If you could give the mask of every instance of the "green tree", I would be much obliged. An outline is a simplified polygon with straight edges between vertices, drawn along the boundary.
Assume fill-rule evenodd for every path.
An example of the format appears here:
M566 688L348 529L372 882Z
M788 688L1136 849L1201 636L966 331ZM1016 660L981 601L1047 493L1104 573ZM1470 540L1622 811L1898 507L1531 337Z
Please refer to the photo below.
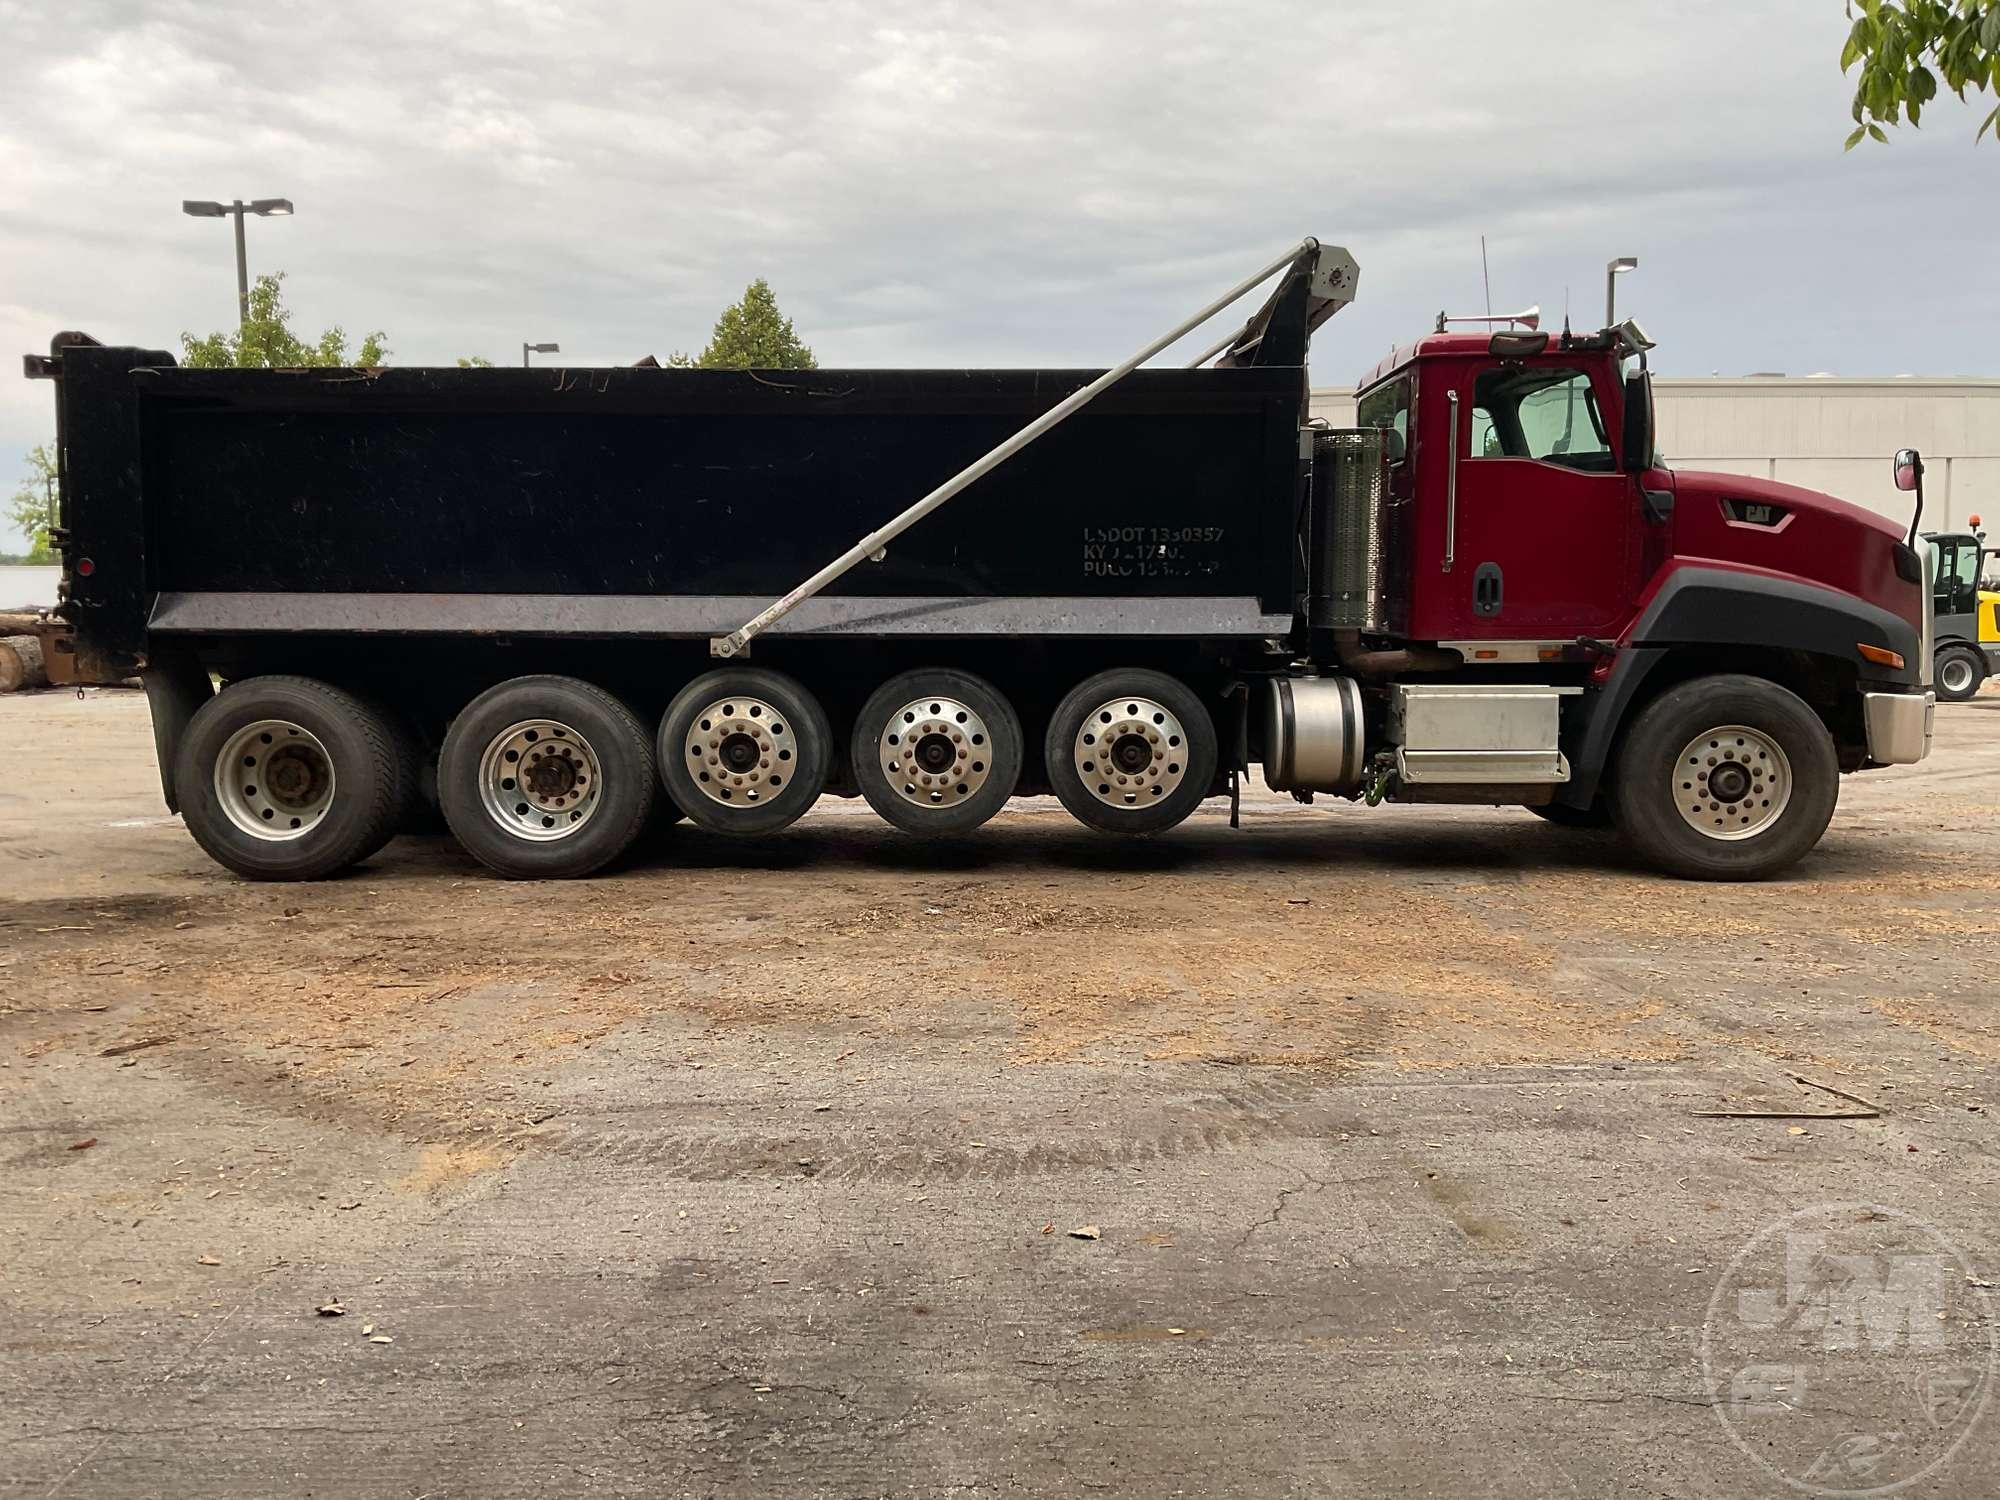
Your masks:
M482 356L462 356L457 358L456 364L457 368L494 368L494 362Z
M1855 127L1845 142L1849 150L1866 138L1887 143L1883 125L1898 126L1905 116L1917 128L1924 107L1936 98L1941 80L1962 102L1990 91L2000 96L2000 0L1849 0L1846 10L1852 25L1840 59L1843 75L1859 64L1852 110ZM1974 139L1981 139L1992 128L2000 139L2000 103L1985 114Z
M708 345L694 359L678 351L667 359L670 366L710 368L817 369L814 352L797 337L790 319L783 316L768 282L760 277L749 285L740 301L725 309L716 322Z
M248 319L235 331L213 333L200 339L183 332L183 365L196 368L253 367L276 368L305 367L373 367L383 363L388 352L379 331L366 334L350 359L345 331L336 324L311 342L303 339L290 328L291 313L282 300L283 273L259 276L250 291Z
M30 548L24 560L31 564L48 564L56 561L49 534L55 523L56 503L61 492L55 457L48 445L36 445L27 455L28 469L8 505L8 514L15 527L27 537Z

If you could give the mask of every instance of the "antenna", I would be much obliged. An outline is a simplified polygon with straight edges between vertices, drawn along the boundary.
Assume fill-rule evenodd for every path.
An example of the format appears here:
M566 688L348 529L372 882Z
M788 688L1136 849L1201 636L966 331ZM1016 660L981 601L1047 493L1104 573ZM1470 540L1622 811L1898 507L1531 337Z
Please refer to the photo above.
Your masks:
M1486 243L1486 237L1482 234L1480 238L1480 242L1482 269L1482 280L1484 292L1486 313L1490 317L1492 310Z

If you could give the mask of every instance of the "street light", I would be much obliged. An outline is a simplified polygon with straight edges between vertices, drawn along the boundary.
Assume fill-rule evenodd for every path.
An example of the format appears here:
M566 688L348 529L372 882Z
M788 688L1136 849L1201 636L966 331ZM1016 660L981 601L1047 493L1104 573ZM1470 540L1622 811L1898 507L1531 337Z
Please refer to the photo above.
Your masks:
M560 353L560 345L554 342L532 343L523 342L522 346L523 368L530 366L530 353Z
M183 200L182 209L187 216L214 218L234 216L234 227L240 323L248 322L248 282L244 227L245 215L254 214L261 217L288 217L294 213L294 206L288 198L265 198L247 202L236 200L228 204L215 201Z
M1619 274L1636 269L1638 265L1637 257L1621 256L1607 262L1607 294L1605 327L1615 327L1615 300L1616 278Z

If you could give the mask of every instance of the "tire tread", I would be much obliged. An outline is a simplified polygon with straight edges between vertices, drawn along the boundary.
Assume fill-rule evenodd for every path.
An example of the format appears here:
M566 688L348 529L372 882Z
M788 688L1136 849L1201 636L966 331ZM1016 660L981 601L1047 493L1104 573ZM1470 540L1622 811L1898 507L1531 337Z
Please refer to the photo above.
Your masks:
M176 764L176 785L193 789L182 794L184 821L198 845L213 859L246 878L275 881L321 880L379 852L396 834L416 794L417 770L404 737L382 710L364 696L321 680L294 674L269 674L236 681L203 704L182 740L183 763ZM344 716L359 738L371 768L375 797L350 835L290 869L266 867L245 861L223 831L209 825L206 815L186 817L189 807L205 807L214 773L213 765L197 765L193 752L203 714L228 714L251 693L275 690L323 700L315 707Z
M1772 877L1791 867L1819 842L1838 802L1839 763L1831 735L1812 707L1779 683L1741 673L1698 677L1669 688L1641 710L1622 743L1611 799L1619 833L1652 865L1682 878L1751 882ZM1668 799L1662 799L1659 771L1695 735L1726 721L1747 723L1767 733L1793 733L1795 742L1784 747L1791 763L1792 801L1770 833L1736 843L1710 839L1688 826Z
M582 878L596 873L628 851L650 824L654 801L659 795L653 743L642 722L621 699L595 684L562 674L540 673L508 679L476 697L455 715L439 758L439 791L446 818L458 843L495 874L512 879ZM577 844L566 840L544 845L512 840L484 849L484 825L469 835L451 817L457 789L447 790L448 766L459 758L458 732L467 717L501 692L574 693L610 718L639 762L636 784L643 792L613 825L617 830L587 860L574 859ZM487 817L474 788L471 805L461 816L480 820ZM559 850L573 857L555 869L544 850Z

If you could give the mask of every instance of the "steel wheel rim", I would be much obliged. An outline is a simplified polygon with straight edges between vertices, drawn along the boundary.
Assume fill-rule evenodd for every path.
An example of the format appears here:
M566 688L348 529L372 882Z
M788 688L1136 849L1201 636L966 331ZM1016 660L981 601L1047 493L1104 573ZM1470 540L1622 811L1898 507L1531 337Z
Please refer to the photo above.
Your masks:
M482 805L493 822L512 836L535 842L550 842L574 836L590 823L602 805L602 768L589 742L574 727L555 720L539 718L515 722L490 740L481 757L477 779Z
M796 736L786 716L766 700L738 695L714 699L691 720L683 747L689 779L703 796L717 805L735 808L764 805L775 799L791 782L796 765Z
M1084 717L1072 744L1072 764L1088 796L1117 810L1130 810L1165 801L1184 781L1188 764L1185 729L1175 714L1157 700L1135 695L1105 700Z
M941 696L913 699L890 715L877 742L878 760L886 785L902 800L922 809L945 807L968 801L984 787L991 776L991 735L983 716L961 700Z
M1962 656L1953 656L1947 660L1939 674L1939 684L1947 691L1954 694L1966 692L1970 688L1973 675L1971 664Z
M1690 740L1677 757L1671 772L1670 791L1683 822L1707 838L1728 843L1748 839L1767 831L1784 813L1793 790L1793 778L1787 756L1774 737L1742 724L1714 728Z
M261 841L284 842L302 838L316 827L333 802L337 785L332 760L323 743L305 727L282 719L262 719L244 726L231 736L218 754L213 769L214 796L232 825L240 831Z

